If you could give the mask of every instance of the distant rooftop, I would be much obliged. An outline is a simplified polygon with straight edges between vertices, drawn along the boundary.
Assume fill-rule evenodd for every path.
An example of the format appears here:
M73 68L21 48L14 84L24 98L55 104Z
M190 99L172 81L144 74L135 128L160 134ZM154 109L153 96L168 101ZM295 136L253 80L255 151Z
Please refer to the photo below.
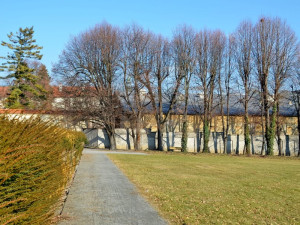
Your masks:
M291 117L297 115L295 108L291 101L292 97L292 93L285 90L282 94L280 102L280 108L279 112L281 116L286 116ZM52 86L52 98L71 98L76 96L80 93L82 89L78 87L60 86ZM244 114L244 107L243 103L240 99L240 94L231 94L229 105L229 115L235 116ZM200 95L190 95L190 102L188 108L188 115L194 115L203 113L203 100ZM258 96L253 96L249 103L249 115L257 115L257 116L261 114L261 110ZM173 107L172 114L182 114L184 109L182 101L178 100L176 105ZM0 86L0 99L7 98L9 91L9 86ZM213 111L213 115L220 115L220 106L218 97L215 97ZM170 106L169 102L163 102L163 113L167 113ZM226 104L224 100L223 108L225 116L227 113ZM125 110L129 110L129 109L125 102L121 99L123 105ZM147 107L147 111L150 112L153 110L150 103Z

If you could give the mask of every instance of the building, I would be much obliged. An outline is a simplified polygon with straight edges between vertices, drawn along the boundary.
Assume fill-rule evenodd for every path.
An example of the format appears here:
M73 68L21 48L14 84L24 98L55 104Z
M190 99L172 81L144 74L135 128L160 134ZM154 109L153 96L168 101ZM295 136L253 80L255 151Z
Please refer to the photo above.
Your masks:
M88 121L75 121L71 118L63 114L62 111L72 106L74 98L78 98L78 94L81 90L80 88L57 86L53 86L51 96L51 110L44 111L42 115L50 115L58 118L66 127L70 127L78 129L83 129L86 133L90 142L90 146L94 147L109 148L109 140L103 128L94 126ZM298 151L299 145L297 123L297 112L291 100L291 92L284 92L281 101L279 113L281 130L282 148L287 155L295 155ZM244 150L244 138L243 134L244 124L244 107L238 94L233 94L230 99L229 108L229 136L227 142L227 151L242 154ZM201 95L192 97L188 109L188 151L193 152L199 152L202 148L202 118ZM164 128L163 138L164 148L166 151L172 147L181 147L182 125L182 105L179 101L172 112ZM249 112L251 141L252 151L259 154L262 150L263 134L263 119L259 102L259 98L254 96L249 103ZM141 143L142 149L155 149L157 141L156 134L157 130L155 118L150 103L142 120L143 125ZM222 134L223 130L222 121L219 104L216 99L215 104L216 106L212 113L211 134L210 146L211 152L222 152L223 147ZM131 135L129 121L123 120L116 131L117 148L122 149L131 149L133 145L133 141ZM9 90L9 87L0 87L0 101L5 99ZM223 118L226 126L227 116L226 106L224 104L224 114ZM169 105L168 103L163 103L163 113L167 112ZM23 111L22 114L29 114L34 112ZM278 146L275 142L275 154ZM0 105L3 109L3 103L0 102ZM37 110L34 114L40 113Z

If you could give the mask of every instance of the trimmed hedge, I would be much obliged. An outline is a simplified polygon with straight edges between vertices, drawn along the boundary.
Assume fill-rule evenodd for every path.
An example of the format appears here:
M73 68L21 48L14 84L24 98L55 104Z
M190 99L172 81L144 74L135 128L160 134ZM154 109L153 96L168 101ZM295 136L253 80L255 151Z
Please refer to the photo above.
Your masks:
M0 224L49 224L57 208L68 182L72 177L76 166L80 159L83 148L83 143L87 141L84 133L67 130L59 127L50 122L43 121L39 118L22 119L18 118L9 118L6 116L0 116Z

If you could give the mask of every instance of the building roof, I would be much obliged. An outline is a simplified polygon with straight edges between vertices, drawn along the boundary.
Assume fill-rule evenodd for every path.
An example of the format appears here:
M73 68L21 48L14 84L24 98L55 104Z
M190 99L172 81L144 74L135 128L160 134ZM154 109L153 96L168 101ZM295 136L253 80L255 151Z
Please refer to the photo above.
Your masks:
M58 111L48 110L37 110L21 109L0 109L0 114L30 114L28 115L37 114L62 114Z
M8 96L7 95L9 91L9 87L7 86L0 86L0 98L4 98Z
M285 91L280 98L279 115L284 116L292 117L298 115L295 108L291 101L292 97L292 93ZM243 115L245 111L244 108L244 104L241 100L240 94L231 94L229 102L229 115L234 116ZM188 114L190 115L203 114L203 99L201 99L191 96L190 101L188 107ZM250 100L248 106L248 111L249 115L256 116L261 116L261 107L259 97L254 95ZM219 102L219 98L215 96L213 110L213 115L221 115L221 108ZM174 106L172 114L182 114L184 107L183 103L179 102ZM167 113L170 105L169 103L163 103L163 113ZM227 113L227 109L226 104L223 98L223 107L224 115L228 114ZM272 113L272 107L269 112Z
M77 94L80 93L81 89L81 88L76 87L64 86L51 86L51 96L54 98L72 97L73 97ZM0 86L0 98L5 98L8 96L10 89L10 87L8 86Z
M70 98L78 96L84 89L79 87L61 86L52 86L51 97L54 98ZM280 105L279 114L282 116L287 116L291 117L297 115L296 110L294 106L291 101L292 97L292 93L288 91L284 91L280 100ZM231 94L229 104L229 115L235 116L244 114L244 107L240 94ZM192 115L203 114L203 100L197 96L190 95L190 99L188 109L188 114ZM261 115L261 109L259 100L259 96L254 95L251 99L249 103L249 115L254 115L258 116ZM171 114L183 114L184 105L183 105L182 101L178 100L176 105L173 108ZM215 96L213 112L213 115L220 115L220 109L219 98ZM6 98L8 94L9 90L9 86L0 86L0 98ZM163 113L166 114L170 106L169 102L163 102ZM129 111L129 108L124 101L121 100L125 111ZM225 101L223 104L224 115L228 114L227 113L227 109ZM150 103L149 105L148 103L147 110L149 113L153 110ZM91 86L89 89L94 90Z

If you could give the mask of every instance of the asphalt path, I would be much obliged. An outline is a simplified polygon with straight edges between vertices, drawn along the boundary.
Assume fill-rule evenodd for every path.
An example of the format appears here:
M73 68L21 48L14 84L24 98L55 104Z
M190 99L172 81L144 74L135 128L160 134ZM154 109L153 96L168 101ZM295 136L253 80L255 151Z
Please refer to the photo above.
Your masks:
M110 153L133 154L143 154L145 153L103 151L88 149L84 149L83 154L65 204L61 216L62 220L57 224L62 225L108 225L163 225L167 224L142 196L139 195L136 188L128 179L112 162L106 155Z

